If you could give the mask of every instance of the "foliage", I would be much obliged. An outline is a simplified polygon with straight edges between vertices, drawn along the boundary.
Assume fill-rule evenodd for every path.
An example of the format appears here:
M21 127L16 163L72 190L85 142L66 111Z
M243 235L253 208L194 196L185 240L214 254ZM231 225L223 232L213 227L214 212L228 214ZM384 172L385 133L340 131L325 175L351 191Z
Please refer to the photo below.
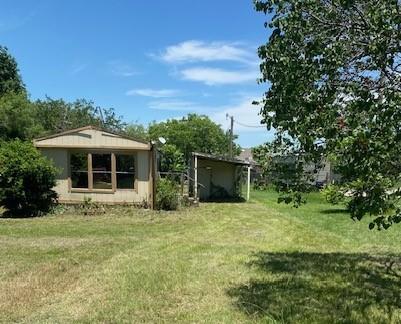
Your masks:
M93 201L91 197L84 197L84 199L83 203L79 205L79 208L83 215L88 216L98 215L106 213L105 212L105 207Z
M337 170L342 179L345 190L353 193L349 205L352 218L360 220L367 214L374 217L371 227L388 228L392 223L401 221L401 215L396 206L401 196L400 191L394 189L401 181L400 145L401 135L401 48L400 44L401 6L400 1L346 0L323 1L319 0L263 0L255 2L256 9L270 15L266 26L273 29L268 43L259 47L259 55L262 61L260 67L262 73L261 82L267 82L271 85L260 103L263 121L269 129L275 128L277 137L277 143L285 146L296 154L302 154L306 162L315 162L327 155L334 157ZM288 202L303 191L303 185L297 181L287 188Z
M330 184L321 190L322 194L326 201L334 205L340 204L345 202L345 192L343 192L339 186L332 184Z
M160 149L160 171L165 172L171 172L169 171L178 172L183 172L185 169L185 163L184 158L182 152L178 150L178 149L175 145L171 144L164 144Z
M223 155L227 155L229 149L230 139L229 134L224 132L220 126L212 121L208 116L193 114L187 114L189 115L178 120L176 119L170 119L165 122L154 123L149 126L149 138L156 141L159 137L164 137L167 141L167 143L175 145L177 149L183 153L185 161L189 161L192 152L198 152ZM234 156L240 153L239 148L234 142L233 147Z
M16 61L11 55L6 47L0 46L0 97L8 93L25 93L25 86L22 81Z
M56 133L70 129L77 128L89 125L100 126L112 131L122 132L125 126L120 117L117 117L113 109L103 109L103 123L98 112L100 108L96 107L92 102L82 99L70 103L60 99L56 100L49 98L45 100L38 100L31 103L24 93L10 93L0 97L0 138L7 139L15 139L17 138L25 140L44 135Z
M112 108L108 109L103 109L97 106L95 106L93 102L83 99L79 99L73 102L67 102L62 99L52 99L47 97L45 100L38 100L32 104L35 106L35 118L37 123L41 124L45 133L55 133L88 125L99 126L111 131L122 131L125 125Z
M30 139L41 132L42 128L39 123L36 122L34 108L24 93L8 93L0 97L0 138L5 140L18 138L22 140Z
M313 190L313 184L314 176L320 164L309 164L304 155L289 147L281 143L276 140L270 143L266 143L256 147L252 150L255 159L262 168L263 174L280 194L278 202L293 203L295 208L306 202L301 193L309 192Z
M145 126L139 123L130 123L125 127L124 132L126 135L131 137L146 140L148 140L148 132Z
M11 215L28 215L33 216L48 212L51 208L57 197L56 193L52 189L56 184L56 180L57 170L50 161L43 157L39 151L30 143L14 140L16 141L2 142L0 148L0 205L3 205Z
M178 187L176 182L167 178L162 178L157 181L156 204L156 209L161 210L174 210L178 209L179 203L178 196L179 192Z

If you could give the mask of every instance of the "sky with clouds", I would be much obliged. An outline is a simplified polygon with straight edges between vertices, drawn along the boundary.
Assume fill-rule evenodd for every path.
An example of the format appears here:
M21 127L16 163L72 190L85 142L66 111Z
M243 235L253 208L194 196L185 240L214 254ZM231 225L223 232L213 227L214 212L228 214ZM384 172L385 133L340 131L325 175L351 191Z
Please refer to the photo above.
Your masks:
M226 130L229 126L226 114L235 116L234 132L239 135L238 142L243 147L255 146L271 139L273 134L260 125L259 109L251 103L261 98L268 86L256 84L259 74L259 61L256 53L257 47L267 40L270 32L263 27L266 17L254 11L252 0L204 0L200 1L178 0L154 0L80 1L76 0L64 1L40 0L34 1L2 0L0 15L0 45L7 46L18 62L24 80L33 99L48 97L70 100L81 98L92 99L99 107L112 107L128 122L146 123L180 117L192 112L207 115Z

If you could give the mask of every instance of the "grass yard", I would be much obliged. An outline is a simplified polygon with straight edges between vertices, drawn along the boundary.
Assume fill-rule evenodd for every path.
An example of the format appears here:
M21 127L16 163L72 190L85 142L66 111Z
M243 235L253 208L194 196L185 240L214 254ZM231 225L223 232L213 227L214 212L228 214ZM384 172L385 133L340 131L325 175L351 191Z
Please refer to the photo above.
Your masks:
M299 209L277 204L275 193L255 192L251 202L242 204L224 203L203 204L199 207L170 213L162 213L124 208L113 209L100 216L88 216L69 214L28 219L0 219L0 322L139 322L264 323L397 323L401 322L401 226L395 226L386 232L368 231L368 221L353 223L341 209L325 204L317 194L310 195L310 204Z

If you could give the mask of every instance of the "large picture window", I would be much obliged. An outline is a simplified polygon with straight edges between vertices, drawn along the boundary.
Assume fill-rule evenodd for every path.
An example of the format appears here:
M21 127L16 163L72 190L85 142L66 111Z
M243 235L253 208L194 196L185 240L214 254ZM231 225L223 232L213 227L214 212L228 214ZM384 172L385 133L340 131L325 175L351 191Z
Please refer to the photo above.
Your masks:
M117 189L129 189L133 190L135 187L135 162L136 154L130 154L98 153L82 152L74 152L70 154L70 163L71 189L103 190L110 191Z
M135 181L135 159L133 155L128 155L116 154L116 173L117 185L117 189L134 189Z

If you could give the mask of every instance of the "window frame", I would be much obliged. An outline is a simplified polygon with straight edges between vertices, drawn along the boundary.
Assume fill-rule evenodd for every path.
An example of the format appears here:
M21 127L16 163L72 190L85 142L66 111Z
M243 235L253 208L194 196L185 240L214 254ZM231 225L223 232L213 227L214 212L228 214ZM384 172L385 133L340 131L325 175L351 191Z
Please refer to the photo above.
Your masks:
M137 151L120 151L109 150L105 151L99 150L84 150L74 149L68 151L68 189L70 193L109 193L113 194L117 191L121 191L138 192L138 156ZM92 154L111 154L111 179L112 189L97 189L93 188L93 179L92 158ZM133 155L134 157L135 168L134 181L134 187L131 189L128 188L124 189L117 189L116 155L118 154L125 155ZM72 188L71 171L71 155L75 153L87 153L88 171L88 188Z
M116 190L121 191L133 191L137 192L138 185L137 182L138 176L137 178L138 170L138 158L137 152L131 152L133 153L127 152L114 152L114 162L115 168L114 173ZM117 188L117 166L116 155L132 155L134 158L134 188L128 189L130 188Z

